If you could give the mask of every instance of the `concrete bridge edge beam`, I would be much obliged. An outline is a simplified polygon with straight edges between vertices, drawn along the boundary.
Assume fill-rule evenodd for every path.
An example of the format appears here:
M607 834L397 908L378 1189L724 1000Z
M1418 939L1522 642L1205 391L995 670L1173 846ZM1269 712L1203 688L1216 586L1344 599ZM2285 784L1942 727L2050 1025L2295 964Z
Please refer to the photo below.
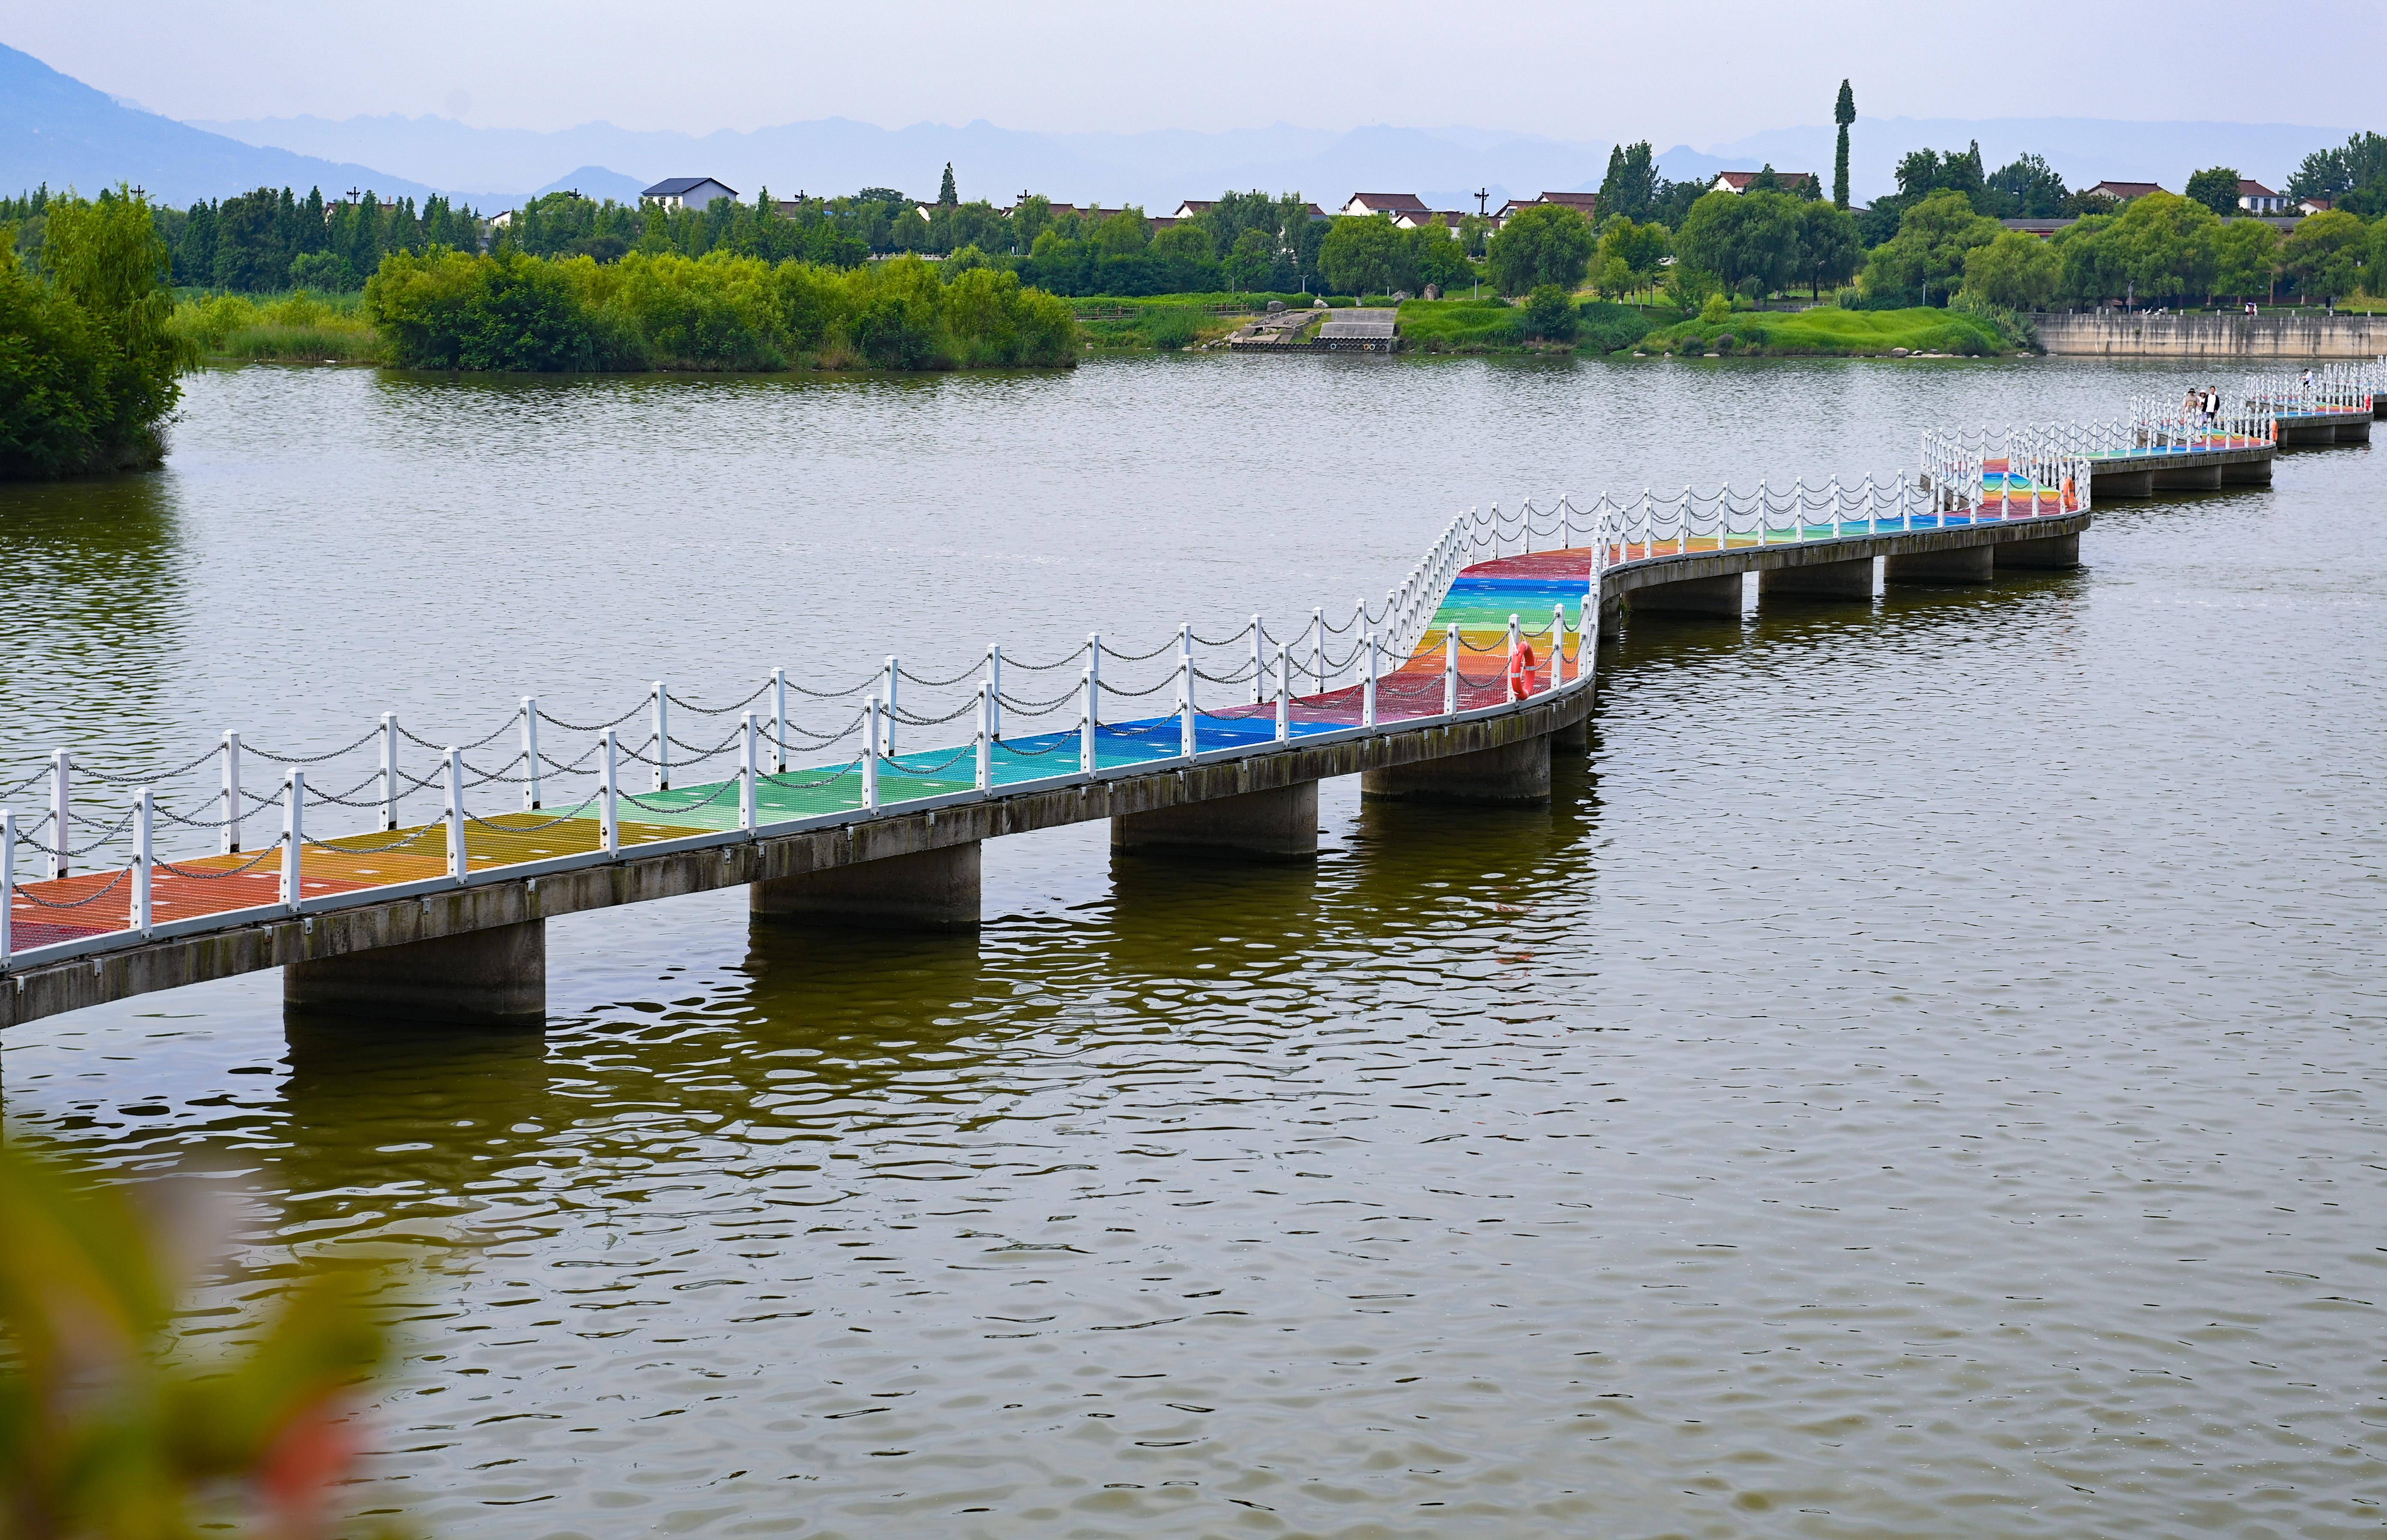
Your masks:
M532 919L476 930L287 963L283 968L284 1009L289 1014L360 1018L430 1026L540 1027L546 1016L545 920Z
M1315 857L1318 850L1318 781L1307 781L1111 817L1111 849L1120 853L1196 855L1260 860L1296 860Z

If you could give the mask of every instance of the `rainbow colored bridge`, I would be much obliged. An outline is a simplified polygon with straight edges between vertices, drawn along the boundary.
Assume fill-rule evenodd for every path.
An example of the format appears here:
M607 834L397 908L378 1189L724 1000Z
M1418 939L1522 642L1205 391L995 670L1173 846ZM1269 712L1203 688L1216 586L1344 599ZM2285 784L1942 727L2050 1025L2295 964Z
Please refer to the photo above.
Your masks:
M1148 651L1090 637L1074 654L1039 663L992 650L976 675L924 679L897 662L850 688L776 674L745 701L706 705L655 684L644 701L607 725L562 722L531 700L474 745L433 745L389 718L336 754L279 760L226 734L214 789L115 766L104 783L139 786L129 809L105 816L76 802L77 756L54 756L45 814L0 814L0 1026L256 969L282 967L292 1010L419 1020L538 1021L545 1011L544 921L577 912L743 884L756 916L815 924L975 926L982 840L1060 824L1108 818L1117 849L1186 856L1293 860L1316 853L1318 781L1357 773L1366 795L1508 803L1548 797L1552 751L1584 748L1600 637L1618 635L1628 612L1739 616L1752 572L1762 599L1870 600L1876 581L1949 586L2075 566L2090 513L2082 463L1980 463L1969 496L1919 480L1615 499L1458 518L1395 590L1347 617L1204 637L1189 626ZM215 852L171 856L157 847L166 826L214 832ZM343 796L322 792L345 755L366 772ZM342 835L322 826L360 812L368 828ZM270 795L255 787L259 764L282 766ZM84 855L121 849L122 856L83 870Z

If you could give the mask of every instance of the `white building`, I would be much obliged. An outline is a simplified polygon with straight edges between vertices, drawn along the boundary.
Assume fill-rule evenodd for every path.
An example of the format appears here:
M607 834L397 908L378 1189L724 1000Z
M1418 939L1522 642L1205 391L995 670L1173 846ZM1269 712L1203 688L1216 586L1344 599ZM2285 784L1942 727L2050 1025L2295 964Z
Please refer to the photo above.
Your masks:
M2277 215L2287 211L2289 201L2285 196L2251 179L2241 179L2238 183L2237 206L2247 212L2261 215Z
M674 209L701 210L721 198L736 199L736 191L710 177L666 179L644 190L640 196L641 202Z

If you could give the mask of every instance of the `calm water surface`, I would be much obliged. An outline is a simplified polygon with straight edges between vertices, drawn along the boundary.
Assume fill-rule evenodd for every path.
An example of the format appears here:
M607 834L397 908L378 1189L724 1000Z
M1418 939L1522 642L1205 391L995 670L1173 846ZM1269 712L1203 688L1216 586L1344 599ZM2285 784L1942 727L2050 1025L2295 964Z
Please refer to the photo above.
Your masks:
M2380 805L2387 556L2377 462L2355 448L2283 460L2276 486L2101 510L2078 574L1710 622L1644 622L1610 655L1589 757L1563 758L1547 810L1466 812L1369 804L1330 781L1316 868L1206 869L1112 858L1099 826L991 844L983 934L968 940L817 938L751 927L736 892L570 918L549 927L551 1026L537 1039L284 1029L272 974L121 1004L13 1031L4 1054L7 1117L135 1173L216 1151L260 1193L246 1278L198 1325L222 1334L298 1256L387 1256L408 1353L372 1412L376 1454L354 1500L452 1536L2367 1535L2387 1527L2387 1135ZM432 729L486 727L529 689L560 710L627 704L652 676L720 699L777 663L858 676L888 650L955 665L993 639L1052 653L1096 627L1138 637L1381 593L1457 508L1553 493L1898 471L1924 423L2090 416L2183 375L2074 362L1603 364L1226 360L1101 362L1064 376L831 383L638 381L491 384L261 367L195 381L170 471L137 480L0 491L0 783L64 740L180 760L234 725L277 747L334 747L390 708Z

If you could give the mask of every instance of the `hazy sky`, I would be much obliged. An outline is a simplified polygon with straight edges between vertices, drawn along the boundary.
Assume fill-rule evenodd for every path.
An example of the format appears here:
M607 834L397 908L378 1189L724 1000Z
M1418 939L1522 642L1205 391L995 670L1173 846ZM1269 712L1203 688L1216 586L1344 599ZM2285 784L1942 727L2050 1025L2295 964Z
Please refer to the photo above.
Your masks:
M437 112L486 126L552 129L589 120L700 133L840 115L887 126L986 119L1006 127L1052 131L1462 124L1598 141L1625 136L1706 145L1764 128L1825 121L1838 80L1853 77L1861 113L1879 117L2076 117L2305 122L2367 120L2379 99L2387 23L2383 0L2327 0L2267 8L2216 0L1853 0L1801 6L1725 0L1660 6L1516 0L1428 6L1381 0L1209 0L1200 5L984 0L410 0L402 6L288 0L0 0L0 40L90 83L178 119Z

